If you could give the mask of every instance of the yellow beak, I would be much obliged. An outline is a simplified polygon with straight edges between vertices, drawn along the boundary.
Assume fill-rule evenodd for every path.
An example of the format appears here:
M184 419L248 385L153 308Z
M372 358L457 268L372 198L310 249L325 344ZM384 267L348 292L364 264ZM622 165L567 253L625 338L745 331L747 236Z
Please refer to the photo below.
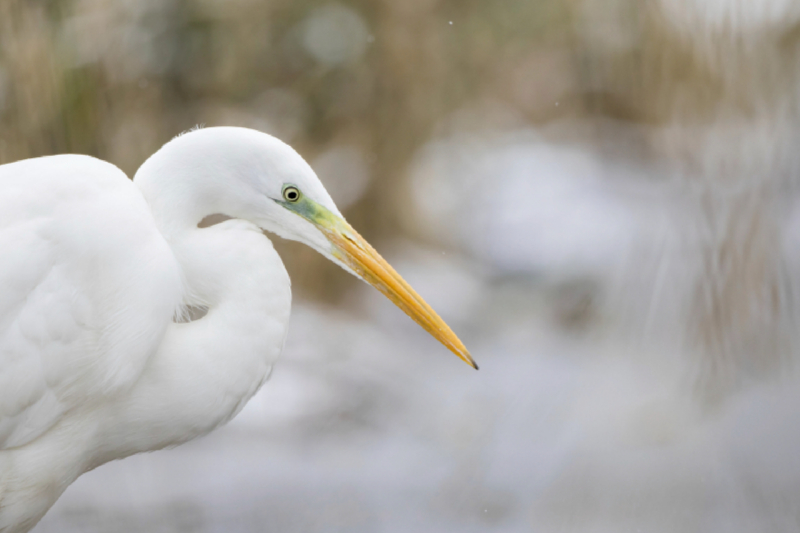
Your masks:
M444 321L437 314L379 254L344 220L334 215L326 218L325 223L316 225L334 245L333 255L347 265L363 279L382 293L429 333L465 362L477 370L478 366L472 358L465 346Z

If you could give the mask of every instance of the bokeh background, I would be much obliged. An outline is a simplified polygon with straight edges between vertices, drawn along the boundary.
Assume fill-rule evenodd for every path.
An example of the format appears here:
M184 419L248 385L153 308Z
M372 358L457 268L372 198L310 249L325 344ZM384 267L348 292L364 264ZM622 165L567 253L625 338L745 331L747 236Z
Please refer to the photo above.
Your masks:
M103 466L70 487L35 532L521 532L792 532L800 530L800 381L797 375L800 278L800 120L800 3L782 0L0 0L0 163L65 152L90 154L112 162L132 176L141 163L171 137L194 126L237 125L266 131L291 144L311 163L350 222L378 248L458 332L482 367L477 374L444 350L381 296L301 245L275 241L293 279L295 301L289 340L269 383L229 426L188 445Z

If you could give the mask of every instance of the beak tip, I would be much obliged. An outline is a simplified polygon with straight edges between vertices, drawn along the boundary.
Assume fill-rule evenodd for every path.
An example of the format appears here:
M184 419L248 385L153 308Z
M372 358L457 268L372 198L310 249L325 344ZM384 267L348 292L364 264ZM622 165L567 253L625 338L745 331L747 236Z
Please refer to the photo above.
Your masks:
M479 370L479 367L472 357L470 353L465 350L465 351L461 353L457 353L457 355L461 358L469 365L476 370Z

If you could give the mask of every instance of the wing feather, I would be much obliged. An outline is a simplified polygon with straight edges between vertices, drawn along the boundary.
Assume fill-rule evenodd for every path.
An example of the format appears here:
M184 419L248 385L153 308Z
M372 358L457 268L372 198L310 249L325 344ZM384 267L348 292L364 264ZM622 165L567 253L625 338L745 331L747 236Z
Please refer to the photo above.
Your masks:
M116 166L85 156L53 156L0 166L0 371L0 449L23 445L41 435L73 409L96 405L131 386L158 345L180 300L180 280L174 257L152 220L148 207L130 180Z

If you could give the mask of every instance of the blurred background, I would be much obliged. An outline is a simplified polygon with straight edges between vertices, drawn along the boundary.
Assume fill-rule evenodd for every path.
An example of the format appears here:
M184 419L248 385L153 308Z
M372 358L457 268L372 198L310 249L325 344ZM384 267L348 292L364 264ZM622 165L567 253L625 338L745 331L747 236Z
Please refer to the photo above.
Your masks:
M65 152L90 154L114 163L131 176L145 159L173 136L198 125L237 125L268 132L291 144L311 163L348 219L440 313L471 349L482 370L474 373L375 292L301 245L275 241L293 280L295 299L289 340L270 381L231 424L194 443L100 467L70 487L35 532L676 532L800 531L800 379L797 372L800 283L800 3L784 0L4 0L0 2L0 163Z

